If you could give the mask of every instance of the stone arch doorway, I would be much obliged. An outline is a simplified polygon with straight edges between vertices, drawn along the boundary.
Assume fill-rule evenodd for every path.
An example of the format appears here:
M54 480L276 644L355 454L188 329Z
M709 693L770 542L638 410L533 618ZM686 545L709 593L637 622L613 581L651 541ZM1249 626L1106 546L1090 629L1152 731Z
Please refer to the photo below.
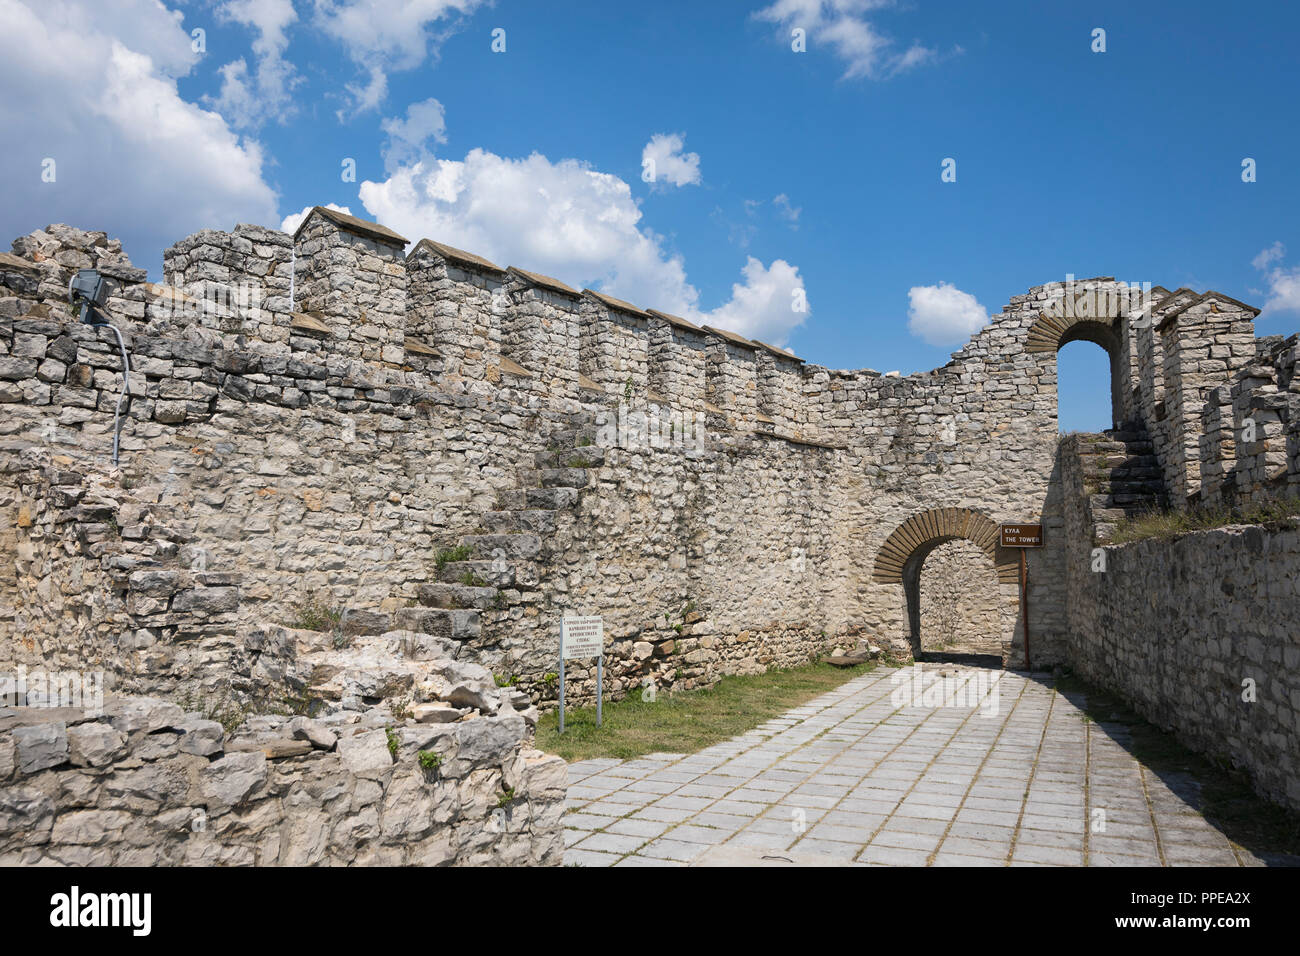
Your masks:
M999 526L988 517L966 508L941 508L921 512L910 517L891 533L879 550L873 568L873 579L876 583L902 585L909 641L914 656L920 661L929 655L923 643L922 571L930 555L943 544L956 541L968 542L984 556L994 573L984 586L997 588L996 595L983 595L988 599L979 605L999 608L997 644L1001 663L1005 665L1013 659L1018 646L1019 571L1017 555L999 546Z
M1108 357L1110 385L1111 427L1116 427L1129 418L1128 399L1131 375L1120 317L1116 315L1056 317L1043 312L1031 325L1025 345L1026 353L1057 353L1064 347L1074 342L1088 342L1099 346Z

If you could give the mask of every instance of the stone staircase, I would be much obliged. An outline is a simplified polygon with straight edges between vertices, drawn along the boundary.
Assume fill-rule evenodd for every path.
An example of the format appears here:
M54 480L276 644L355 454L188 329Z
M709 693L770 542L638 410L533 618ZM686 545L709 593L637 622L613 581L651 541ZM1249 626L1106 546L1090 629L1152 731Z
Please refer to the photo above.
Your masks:
M1162 473L1150 437L1140 424L1126 423L1104 432L1078 435L1078 453L1084 481L1084 490L1088 498L1094 521L1096 543L1105 543L1120 520L1165 507L1166 501Z
M397 609L390 617L370 611L344 615L339 632L313 640L301 636L319 633L295 631L299 641L297 671L305 698L325 707L372 705L378 700L401 701L418 720L458 719L447 707L483 707L481 682L491 673L469 661L489 656L480 652L494 644L494 626L523 617L541 618L541 583L560 513L576 507L590 480L590 469L603 465L606 453L595 444L595 425L586 425L555 432L546 451L535 455L532 467L519 470L519 487L500 493L496 509L483 514L479 532L460 536L457 545L439 555L436 581L419 585L412 605ZM535 683L526 688L508 687L502 692L514 707L527 708L540 700L545 688Z

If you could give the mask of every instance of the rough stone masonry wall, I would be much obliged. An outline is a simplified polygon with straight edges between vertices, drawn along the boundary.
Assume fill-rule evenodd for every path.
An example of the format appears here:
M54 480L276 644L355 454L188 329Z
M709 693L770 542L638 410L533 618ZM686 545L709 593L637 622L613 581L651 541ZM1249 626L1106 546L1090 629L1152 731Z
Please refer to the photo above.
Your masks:
M267 351L289 354L291 331L289 316L294 307L290 300L293 242L285 233L242 223L231 234L205 229L182 240L165 251L163 261L164 282L184 295L182 305L193 303L195 324L242 338L244 342Z
M180 421L158 421L167 403L140 399L124 432L122 469L95 462L86 445L107 451L108 437L68 427L67 392L56 387L45 405L13 404L1 428L14 443L6 473L5 553L16 556L4 578L4 591L12 596L0 618L22 640L3 642L0 661L55 658L103 662L137 692L163 692L215 672L229 679L244 669L229 667L236 648L229 626L259 618L291 623L301 604L388 612L409 602L419 584L431 580L437 552L477 526L481 514L495 506L498 493L516 484L513 464L542 447L547 430L566 420L464 396L344 385L323 367L302 365L285 381L264 371L274 359L240 355L236 374L233 356L194 350L168 360L177 372L212 373L203 386L212 397L194 409L178 400ZM148 576L144 601L130 575L162 567L177 575L165 585ZM143 376L141 395L162 394L177 378ZM110 382L86 402L101 407L116 392ZM285 407L288 392L313 396L312 404ZM19 322L17 328L47 330L55 342L62 330ZM148 343L155 355L173 348L165 340ZM219 616L199 624L192 611ZM261 388L279 393L258 401ZM91 334L73 326L74 337Z
M591 470L591 485L571 512L562 512L540 584L542 613L523 621L498 648L501 671L520 676L546 700L555 697L555 686L537 687L534 676L557 670L555 636L564 613L603 615L608 649L605 691L615 696L654 684L657 692L711 685L724 675L800 665L846 641L850 647L865 628L843 603L841 582L851 558L837 540L837 513L846 497L836 450L808 446L791 455L779 440L712 429L708 448L654 447L639 443L602 449L604 462ZM569 664L565 691L575 703L595 699L594 661Z
M326 351L375 363L401 364L406 358L405 342L407 275L404 263L403 243L354 234L321 215L313 215L303 222L295 236L296 302L303 312L318 314L331 331L322 346Z
M1249 774L1259 792L1280 803L1300 809L1300 633L1296 626L1300 595L1300 518L1268 526L1238 526L1181 535L1173 540L1152 539L1101 548L1105 571L1094 570L1093 523L1077 454L1067 447L1062 456L1069 550L1067 573L1069 634L1068 662L1084 678L1121 696L1143 716L1197 751L1226 759ZM1247 700L1247 681L1255 698Z
M242 351L238 332L186 327L183 337L132 340L142 370L123 443L136 479L163 480L153 503L178 509L215 573L256 572L240 584L240 614L283 618L308 591L325 591L328 601L383 610L385 601L402 602L429 574L432 557L489 510L547 438L546 409L572 409L584 339L572 298L516 271L508 286L501 347L534 365L522 378L502 365L482 396L464 394L481 383L448 373L445 361L406 353L403 365L361 360L368 345L342 337L321 353L291 341L289 357ZM705 393L720 403L710 414L711 446L727 452L700 465L725 477L700 476L708 497L685 522L678 551L742 555L734 567L695 561L704 578L674 584L669 591L710 591L710 602L726 608L725 639L785 627L800 654L812 652L805 636L827 630L827 640L864 632L878 643L906 645L908 626L901 587L871 582L871 562L885 537L912 514L939 505L969 507L995 521L1045 519L1049 546L1031 556L1031 625L1045 664L1053 662L1063 627L1054 566L1059 545L1051 497L1055 441L1054 362L1023 351L1025 331L1051 292L1041 290L1019 298L944 369L903 379L802 366L712 332L702 353L688 342L660 341L650 368L627 366L635 395L645 395L658 363L703 366ZM114 400L113 356L104 335L29 318L28 303L14 325L13 348L32 348L67 339L90 356L97 387L70 411L67 400L83 398L62 378L29 399L26 385L8 434L37 440L51 419L70 430L73 444L105 433L105 415ZM374 304L371 288L392 266L379 256L360 284L322 272L334 257L354 254L331 224L308 222L298 264L309 266L299 298L318 298L330 323L356 319ZM463 271L459 281L448 272L418 290L407 319L439 314L436 342L465 342L457 326L475 309L494 308ZM824 596L816 615L798 600L776 613L765 604L770 592L748 590L741 567L787 568L797 546ZM642 483L635 467L604 469L595 488L605 510L675 498L672 464L661 485ZM602 554L604 561L655 576L664 547L653 522L644 534L622 532ZM654 595L614 591L605 600L619 632L629 634L631 609L655 604ZM531 621L511 614L499 621L498 647L519 647ZM785 437L754 437L759 404L775 413ZM723 466L733 459L749 462L761 479L729 483ZM555 635L547 628L532 628L530 657L548 655ZM734 666L792 658L780 650L754 653ZM810 458L835 477L809 483L802 468ZM449 314L440 311L440 295L472 286ZM1014 661L1017 627L1008 627L1003 656ZM998 600L1014 604L1013 589L1002 583ZM782 588L806 595L804 582L791 580ZM787 428L822 442L791 441ZM21 382L33 371L14 367ZM802 387L786 383L797 371Z
M1214 293L1207 293L1166 316L1156 328L1162 337L1163 375L1166 394L1165 412L1169 419L1169 440L1163 449L1168 488L1174 504L1183 508L1199 490L1201 483L1200 451L1202 428L1202 413L1207 393L1245 366L1256 356L1257 348L1252 322L1257 311Z
M1201 415L1200 458L1201 487L1197 503L1208 507L1300 497L1300 469L1297 465L1297 455L1300 450L1300 378L1295 375L1300 356L1300 336L1259 340L1256 358L1227 381L1207 393Z
M396 247L381 249L319 217L307 220L299 241L300 301L313 300L334 329L323 342L291 335L289 356L250 355L235 330L157 326L173 334L132 340L143 360L125 446L144 474L178 482L175 497L154 499L197 520L195 539L210 539L223 573L242 560L257 574L240 588L241 602L261 602L257 614L280 614L308 588L368 609L410 599L440 547L453 543L513 489L561 417L599 411L590 391L577 388L580 369L616 365L638 395L675 383L683 393L664 396L674 409L711 403L709 448L722 456L663 468L663 486L645 483L632 460L611 456L584 497L584 507L642 512L677 481L696 481L712 495L681 524L678 551L743 555L746 564L781 568L794 560L789 535L805 537L804 566L817 569L829 639L864 631L879 644L906 643L909 627L902 585L873 581L872 564L884 540L908 518L937 507L967 508L993 522L1042 520L1046 547L1030 552L1030 626L1038 666L1063 660L1065 633L1064 539L1056 451L1055 355L1027 351L1026 342L1041 310L1066 294L1059 282L1019 296L942 369L903 378L801 365L727 333L690 331L657 316L613 328L585 296L534 274L470 265L454 270L422 244L406 263ZM64 286L45 281L36 297L16 296L8 368L15 413L7 434L37 441L48 420L102 443L114 396L113 358L106 335L66 329L56 302ZM668 591L703 588L659 563L668 537L649 520L611 540L601 560L673 582ZM484 649L528 649L531 660L549 653L556 637L537 612L511 608L481 638ZM717 606L750 606L743 573L697 561ZM809 616L798 602L776 618L760 599L752 616L729 615L729 638L778 620L803 635ZM1014 584L1001 583L996 598L1005 609L1004 660L1023 661ZM67 347L67 339L93 359L40 368L24 351ZM619 588L613 589L609 614L631 638L623 619L654 596ZM395 344L404 295L403 332L419 331L448 354L431 356ZM120 300L146 314L157 307L134 287ZM88 366L93 388L74 390L73 367ZM810 457L831 477L809 480L802 467ZM809 486L826 501L827 519L804 497ZM493 334L523 369L494 354ZM261 271L261 256L231 268ZM731 481L747 467L763 481ZM384 343L376 358L372 332Z
M313 351L284 355L238 348L243 330L182 326L179 338L170 312L154 326L118 317L134 362L131 405L124 424L122 468L105 463L120 363L108 334L68 322L66 309L33 295L9 299L18 315L0 328L13 388L1 430L10 444L6 470L4 549L15 558L3 580L7 597L5 664L101 665L127 691L171 694L193 685L215 693L218 682L252 695L281 664L282 648L247 643L244 626L257 621L293 622L301 603L385 613L402 608L433 578L436 554L476 528L558 427L571 425L570 417L499 380L488 394L467 393L473 382L433 379L414 363L395 369ZM694 469L707 492L670 550L653 521L636 534L610 523L596 533L602 550L587 557L634 574L693 549L693 580L671 588L686 595L706 589L719 618L645 622L646 608L669 600L643 590L585 588L589 602L607 609L631 668L637 667L635 643L662 643L662 632L702 642L699 648L683 640L683 682L710 682L729 670L802 662L818 651L833 617L809 617L806 579L790 582L798 607L750 605L745 566L758 558L779 570L791 565L790 540L812 538L799 518L810 510L804 460L830 460L831 452L738 433L730 448L691 462L674 451L658 454L664 485L642 479L632 457L604 472L597 505L608 512L625 492L641 508L654 509L677 469ZM492 617L481 647L494 666L503 647L538 663L535 679L552 669L558 619L512 608ZM736 454L754 476L737 483L708 474ZM137 286L121 292L129 303L139 294L143 312L155 310L154 295ZM781 504L772 520L742 504L759 500ZM813 573L828 567L820 546L807 539ZM633 618L649 628L646 641L630 641ZM818 586L827 595L843 570L844 560ZM714 559L748 540L749 556ZM820 518L822 541L836 538L831 522ZM586 549L586 532L572 547Z
M93 264L122 269L112 244L93 234L54 230L18 244L44 257L3 276L11 295L0 301L0 435L8 444L0 532L5 562L0 663L101 663L135 692L171 692L187 681L253 681L246 651L234 636L234 624L257 620L291 621L308 598L327 608L386 610L409 601L420 582L430 579L436 552L476 525L502 490L516 486L515 466L540 447L565 415L519 405L519 394L500 386L488 397L436 390L414 359L396 370L313 353L285 356L236 348L241 332L210 329L174 313L166 296L142 284L126 287L109 302L109 311L122 328L132 357L132 400L124 418L121 469L107 462L122 362L110 333L72 322L61 299L70 269Z
M109 698L101 709L39 706L0 709L0 865L152 866L157 865L559 865L563 852L561 820L567 778L564 760L530 749L523 717L512 713L433 725L397 724L387 711L344 712L322 720L284 716L253 717L228 735L220 724L174 703L151 698Z
M871 564L885 538L911 516L938 507L959 507L977 512L991 521L1041 521L1047 529L1045 547L1030 552L1030 629L1036 645L1035 664L1048 665L1064 659L1063 525L1056 468L1057 436L1055 354L1027 352L1026 342L1042 311L1068 294L1058 282L1018 297L942 369L901 378L870 372L838 372L780 357L757 343L738 342L735 336L704 329L703 383L710 430L739 435L768 430L781 438L772 456L799 457L807 446L840 450L836 466L843 478L834 525L812 535L810 555L849 554L837 577L845 627L868 627L879 642L906 641L909 626L902 586L872 581ZM537 393L550 402L570 397L569 385L554 374L576 366L594 373L606 359L602 339L634 330L601 326L609 320L588 309L585 326L558 307L525 322L514 320L521 337L514 354L531 367ZM667 335L669 323L650 309L647 387L664 390L673 408L696 408L699 379L671 375L678 367L693 368L700 353L686 346L689 331ZM1003 655L1008 662L1023 662L1015 586L1002 582L996 600L1011 613L1004 614ZM622 497L617 475L602 475L601 495ZM638 361L626 364L634 395L643 394ZM1084 289L1107 291L1120 285L1108 279L1083 282ZM1127 372L1150 357L1129 348ZM630 557L643 545L631 535L621 542ZM1115 382L1119 395L1131 395L1136 381ZM520 278L517 295L540 296Z
M870 372L843 373L810 366L809 375L821 390L810 399L809 420L820 433L846 445L844 470L849 489L840 522L851 560L844 577L850 594L845 603L877 632L877 643L909 640L910 628L903 584L874 582L871 565L888 536L911 516L934 508L957 507L977 512L995 523L1024 521L1044 524L1044 548L1029 550L1031 643L1035 668L1059 663L1064 653L1063 521L1055 472L1057 436L1055 354L1028 354L1023 346L1029 328L1054 291L1047 287L1017 298L942 369L900 378ZM1002 658L1011 666L1023 666L1024 654L1017 585L1005 582L996 585L996 600L1002 608ZM1000 564L1015 560L1015 555L1001 552L990 556Z
M442 381L452 383L464 382L470 391L488 395L500 381L501 331L500 321L505 305L501 271L468 268L449 261L423 246L418 246L407 260L408 281L408 309L407 334L438 351L445 362Z

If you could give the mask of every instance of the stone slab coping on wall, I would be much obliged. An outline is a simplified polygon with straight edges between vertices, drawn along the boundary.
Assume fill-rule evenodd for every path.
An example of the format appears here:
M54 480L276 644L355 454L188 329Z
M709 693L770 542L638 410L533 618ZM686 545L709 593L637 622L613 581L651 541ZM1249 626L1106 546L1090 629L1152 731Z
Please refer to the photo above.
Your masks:
M181 287L154 283L146 282L141 284L140 288L155 300L164 299L174 303L195 304L201 304L201 300L185 293Z
M704 332L701 327L679 316L649 308L646 313L652 316L663 320L678 328L699 333Z
M36 263L16 255L9 253L0 253L0 268L13 270L14 269L35 274L39 274L40 270Z
M706 325L701 327L702 331L718 336L738 346L753 351L757 351L759 347L756 343L734 332Z
M133 266L127 263L98 260L93 267L103 275L116 280L123 285L138 285L144 283L147 279L148 274L146 269Z
M286 233L279 230L251 223L237 223L232 234L238 236L248 238L257 243L292 247L293 239Z
M529 284L575 298L581 298L581 293L577 290L552 277L511 266L507 271L518 276Z
M824 450L838 451L847 449L848 445L824 442L805 438L799 436L781 433L776 431L770 432L759 431L755 430L752 434L759 437L784 441L791 444Z
M1260 309L1213 290L1208 290L1182 306L1172 311L1162 319L1156 327L1157 331L1164 332L1173 323L1175 319L1190 308L1212 299L1227 304L1236 306L1243 310L1250 312L1253 318L1260 314Z
M1193 289L1184 286L1178 288L1171 292L1166 291L1162 298L1156 300L1152 311L1157 313L1173 300L1181 296L1188 295L1195 296L1199 295Z
M407 352L419 355L438 357L442 354L417 338L410 336L406 336L404 340L404 346Z
M329 335L331 331L328 325L319 319L305 313L291 312L291 328L306 332Z
M504 276L506 270L485 258L449 245L425 238L419 241L412 252L411 256L423 249L459 266L465 267L478 271L485 271Z
M1070 280L1075 288L1080 288L1090 283L1105 282L1115 282L1115 276L1095 276L1088 278L1076 278ZM1045 291L1049 289L1054 290L1058 288L1063 291L1069 286L1069 282L1062 280L1059 280L1042 286L1030 287L1027 292Z
M294 232L294 239L296 240L313 216L319 214L342 229L384 243L405 247L409 240L392 230L380 224L364 220L339 211L318 205L313 207Z
M641 318L647 318L650 313L625 301L589 288L582 290L584 294L590 296L608 307Z
M755 345L779 358L797 363L804 364L805 360L796 356L787 350L768 344L759 340L751 340Z
M525 368L506 356L502 356L500 360L500 368L502 372L519 377L531 378L535 377L534 373Z

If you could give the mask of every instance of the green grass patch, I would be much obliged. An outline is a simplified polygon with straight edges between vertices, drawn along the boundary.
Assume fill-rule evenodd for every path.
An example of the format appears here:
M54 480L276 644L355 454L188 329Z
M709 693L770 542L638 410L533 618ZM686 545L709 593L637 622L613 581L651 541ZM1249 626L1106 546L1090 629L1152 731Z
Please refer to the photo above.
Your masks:
M459 545L438 551L435 558L437 571L441 572L446 564L466 560L472 555L472 546L466 545Z
M343 609L330 607L321 601L313 591L306 595L305 599L294 607L295 616L288 626L300 629L329 632L340 630Z
M1180 743L1174 736L1145 720L1115 695L1099 689L1072 675L1057 680L1056 689L1081 707L1086 720L1092 722L1091 733L1127 732L1128 740L1119 739L1122 746L1139 761L1164 780L1199 784L1199 792L1183 796L1190 806L1237 845L1258 854L1270 852L1300 854L1300 815L1255 793L1247 776L1219 759L1198 754Z
M1149 539L1168 539L1190 532L1207 530L1241 524L1265 524L1300 515L1300 498L1293 497L1264 503L1252 503L1236 507L1191 508L1185 511L1169 510L1152 511L1118 522L1107 544L1120 544Z
M571 761L600 757L627 759L655 752L692 753L750 730L768 720L874 668L874 663L840 669L821 662L783 670L773 670L761 675L725 677L711 688L658 695L654 702L642 700L642 689L636 688L621 702L605 702L602 727L595 726L595 707L567 708L565 734L558 734L558 711L543 715L537 726L537 746Z

